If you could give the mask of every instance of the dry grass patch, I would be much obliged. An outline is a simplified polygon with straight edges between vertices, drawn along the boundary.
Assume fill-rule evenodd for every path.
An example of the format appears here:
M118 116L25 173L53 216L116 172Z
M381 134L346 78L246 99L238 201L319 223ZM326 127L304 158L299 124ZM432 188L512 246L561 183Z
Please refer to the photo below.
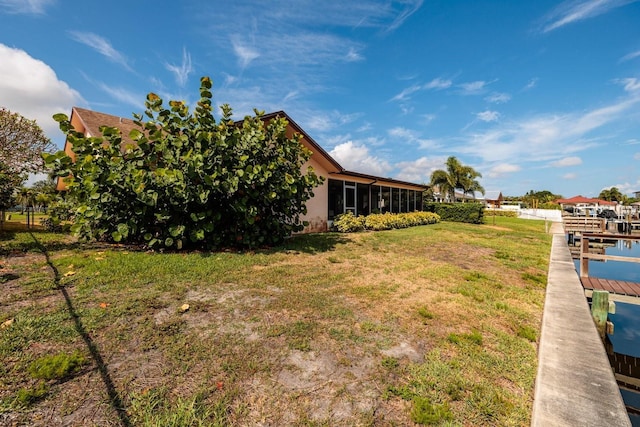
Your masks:
M536 365L535 341L539 330L550 241L541 223L496 217L499 227L446 223L408 229L348 235L295 236L283 248L247 253L152 254L119 248L85 248L51 235L13 236L0 242L3 269L20 272L0 285L1 321L16 320L0 333L0 422L42 425L329 425L333 426L438 424L449 425L528 425ZM19 405L16 396L32 383L28 368L36 358L61 352L81 351L88 363L66 381L48 383L48 395L28 405ZM34 262L21 263L10 253L24 250ZM43 242L50 265L40 250Z

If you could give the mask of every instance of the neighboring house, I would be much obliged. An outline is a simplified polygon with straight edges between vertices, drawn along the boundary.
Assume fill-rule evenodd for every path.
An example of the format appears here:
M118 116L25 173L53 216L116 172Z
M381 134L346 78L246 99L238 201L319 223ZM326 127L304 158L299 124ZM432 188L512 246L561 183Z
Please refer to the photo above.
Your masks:
M492 190L494 191L486 191L484 197L484 201L487 207L497 209L501 208L503 201L503 196L501 191Z
M556 200L556 203L560 204L563 210L581 214L581 215L592 216L596 215L601 209L609 209L616 210L617 202L613 202L600 199L589 198L579 195L568 199L560 199Z
M391 212L396 213L422 210L423 199L422 194L428 186L346 170L334 159L283 111L263 115L261 119L266 122L278 117L284 117L289 123L286 136L292 137L296 133L302 136L301 143L312 152L311 159L302 166L305 172L308 166L312 166L316 174L325 178L324 183L313 190L315 196L306 202L307 213L302 219L310 223L303 232L314 232L327 231L335 216L349 211L357 215ZM99 127L103 125L120 128L124 140L131 130L138 127L131 120L80 108L73 107L70 119L71 125L78 131L90 136L100 136ZM70 143L65 142L65 152L73 158ZM64 183L60 179L57 190L64 190Z
M454 192L455 202L466 202L470 201L481 202L483 199L482 194L478 192L475 192L471 194L467 193L463 193L459 191L455 190ZM451 197L449 193L444 193L440 190L439 186L432 186L433 194L433 201L440 203L451 203Z

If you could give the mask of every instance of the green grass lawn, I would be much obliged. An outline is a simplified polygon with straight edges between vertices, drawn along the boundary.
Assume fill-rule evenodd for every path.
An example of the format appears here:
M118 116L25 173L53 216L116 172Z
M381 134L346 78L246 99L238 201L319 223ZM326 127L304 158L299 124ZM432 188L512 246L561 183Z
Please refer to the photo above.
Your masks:
M133 250L124 246L81 245L63 234L12 231L0 234L1 273L0 284L0 422L48 425L276 425L323 426L410 425L529 426L536 369L536 343L539 333L551 239L541 222L499 217L485 225L445 223L400 230L342 235L331 233L292 237L284 247L248 253L227 252L153 253Z

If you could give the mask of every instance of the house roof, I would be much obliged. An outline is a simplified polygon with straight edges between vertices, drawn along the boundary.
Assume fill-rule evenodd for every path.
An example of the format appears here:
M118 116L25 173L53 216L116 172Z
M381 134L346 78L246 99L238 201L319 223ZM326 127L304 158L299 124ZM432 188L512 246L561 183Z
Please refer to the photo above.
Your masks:
M399 184L401 185L418 186L426 189L430 186L427 185L411 183L412 182L403 181L391 178L386 178L352 171L348 171L344 169L337 173L344 176L350 176L360 178L371 179L373 182L369 184L372 185L377 182L381 181L385 182Z
M296 132L303 136L303 142L308 142L309 148L313 153L317 153L328 161L332 167L326 168L330 170L334 169L337 171L344 171L344 168L332 157L310 136L289 116L283 111L277 111L262 116L261 120L268 121L274 118L281 117L285 118Z
M501 191L496 190L492 190L490 191L486 191L484 197L485 200L488 200L495 201L503 199Z
M277 111L260 116L262 120L267 122L276 118L281 117L287 120L292 131L288 136L292 137L294 132L302 135L302 143L316 155L315 159L331 174L337 174L393 183L421 187L426 189L429 186L394 179L375 176L352 171L348 171L344 168L308 134L288 115L283 111ZM75 127L77 131L86 133L90 136L101 136L100 127L103 126L115 127L120 129L124 141L130 141L129 136L131 130L140 128L132 120L119 117L108 114L73 106L70 120L71 124ZM69 151L67 149L68 140L65 143L65 151ZM240 123L243 121L238 121L235 123Z
M133 120L115 116L78 107L73 107L70 121L73 123L77 118L85 129L75 129L84 132L93 137L100 136L102 135L99 129L102 126L116 127L121 131L123 139L129 140L129 133L134 129L138 129L138 127Z
M614 206L618 203L594 198L588 198L580 195L567 199L560 199L556 200L556 203L563 204L589 204L606 205L610 205Z

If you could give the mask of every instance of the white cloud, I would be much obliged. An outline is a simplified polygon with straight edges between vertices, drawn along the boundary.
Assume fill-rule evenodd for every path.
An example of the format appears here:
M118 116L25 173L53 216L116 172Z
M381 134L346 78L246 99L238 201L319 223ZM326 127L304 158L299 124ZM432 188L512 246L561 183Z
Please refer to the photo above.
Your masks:
M487 110L476 114L477 119L478 119L485 122L492 122L497 121L500 117L500 113L496 111L493 111Z
M421 138L413 131L409 129L401 127L396 127L388 130L387 132L390 137L400 143L406 143L413 144L417 145L419 149L428 150L432 150L441 148L440 140L425 138Z
M356 113L346 114L336 110L326 112L308 111L303 113L303 120L305 129L316 131L325 132L355 121L362 116L360 113Z
M566 0L548 14L543 25L542 32L546 33L572 23L597 16L608 12L613 9L635 2L636 0Z
M452 81L447 79L436 78L431 81L423 86L424 89L437 89L437 90L449 88L452 84Z
M338 163L348 170L380 176L385 176L394 169L388 162L370 154L368 147L363 144L357 145L352 140L338 145L329 153Z
M348 52L346 56L346 60L349 62L354 62L361 61L365 59L355 48L351 47Z
M526 91L536 87L537 83L539 79L537 78L533 78L527 83L523 89L523 91Z
M555 167L563 167L576 166L582 164L582 159L579 157L574 156L572 157L566 157L556 161L550 163L550 166Z
M93 83L103 91L114 99L125 104L135 107L137 109L141 110L144 108L144 104L145 96L141 96L131 91L121 87L111 86L106 84L102 82L94 82ZM164 96L165 99L175 99L175 97L168 96Z
M403 101L409 99L409 96L414 93L422 89L423 88L419 85L413 85L409 87L404 89L398 94L391 98L391 101Z
M462 83L458 85L462 90L462 94L467 95L477 95L483 93L486 89L488 82L484 81L474 81L472 82Z
M396 128L389 129L388 132L389 136L390 136L397 139L403 139L408 141L412 141L416 139L416 135L410 130L405 128L399 127L394 127Z
M293 91L289 91L285 96L282 101L284 103L290 100L296 99L298 97L299 93L300 92L295 90Z
M486 175L490 178L497 178L502 177L509 174L517 172L521 170L520 166L515 164L501 163L492 167Z
M467 134L458 146L450 146L450 149L465 154L477 156L488 162L548 161L564 157L572 156L576 153L593 147L594 143L588 140L590 133L597 129L626 117L629 111L640 102L640 97L629 97L610 105L582 113L572 113L527 117L517 121L504 122L485 131Z
M45 8L50 5L55 4L55 0L0 0L0 7L4 7L8 13L13 14L45 14Z
M387 27L386 31L390 32L395 30L401 26L404 22L406 20L422 6L424 0L406 0L399 3L403 6L403 7L397 15L391 24Z
M403 105L400 107L402 115L407 115L413 113L415 108L412 106L407 106Z
M113 62L119 64L129 71L132 70L128 63L127 58L121 53L114 48L108 40L96 34L89 32L69 31L69 34L73 40L86 45L90 47Z
M341 68L347 63L366 60L364 53L370 47L362 40L376 41L370 38L362 38L360 29L377 30L379 34L394 30L404 24L423 5L423 0L350 0L347 8L343 1L306 1L298 7L292 7L286 2L270 2L266 8L263 0L244 0L240 2L226 2L224 7L219 7L216 2L201 2L198 15L193 15L194 25L201 34L209 39L203 41L214 51L220 52L221 61L228 55L236 59L237 69L230 72L228 64L220 63L234 78L233 85L251 85L259 87L269 104L281 107L283 81L289 90L298 90L301 102L309 99L309 95L336 89L334 76L343 72Z
M442 168L445 160L442 158L436 158L422 157L413 161L398 162L395 166L400 171L396 176L397 179L417 183L426 183L430 182L431 173L436 170Z
M422 117L424 121L424 124L428 124L435 120L438 117L434 114L424 114L420 117Z
M436 78L423 85L421 84L415 84L411 86L404 89L399 93L392 98L391 97L391 101L404 101L410 99L410 95L422 90L440 90L444 89L449 88L452 84L451 80L447 80L439 78Z
M191 57L185 48L183 48L182 62L180 65L176 65L167 63L165 65L166 69L174 74L177 82L180 87L184 87L188 80L189 75L194 71L192 66Z
M234 52L238 59L240 66L240 68L244 70L251 62L260 57L260 53L252 47L248 46L240 41L236 39L232 40L232 44Z
M577 178L577 174L575 173L567 173L563 175L562 178L566 180L572 180Z
M638 57L640 57L640 50L638 50L630 53L622 57L620 61L626 61L634 59Z
M498 104L503 103L510 101L511 97L511 95L504 93L495 92L484 98L487 102L496 103Z
M38 124L51 139L63 140L62 134L52 116L57 113L64 113L69 115L72 106L86 103L78 92L70 87L66 82L59 80L53 69L43 62L32 57L23 50L13 48L0 44L0 98L2 106L29 119L36 120Z
M640 152L636 152L638 153L635 153L633 157L635 161L636 160L640 160Z
M436 139L418 139L419 147L420 149L427 150L432 150L441 148L441 142Z
M623 79L619 79L615 80L616 82L621 84L624 86L624 90L628 92L633 92L639 90L640 90L640 81L636 78L625 78Z
M366 122L356 130L358 131L356 132L365 132L371 130L373 127L371 123L367 122Z

